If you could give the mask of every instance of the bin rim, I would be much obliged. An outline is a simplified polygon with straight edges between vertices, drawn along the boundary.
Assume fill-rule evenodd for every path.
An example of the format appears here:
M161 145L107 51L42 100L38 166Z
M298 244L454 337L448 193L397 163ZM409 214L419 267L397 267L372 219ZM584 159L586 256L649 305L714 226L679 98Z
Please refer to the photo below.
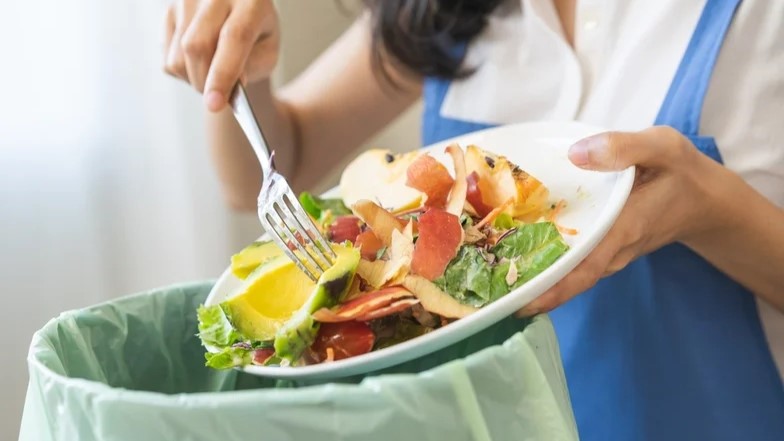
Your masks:
M392 379L403 379L409 377L426 377L448 371L458 364L467 363L487 352L508 350L515 340L524 339L523 330L517 331L502 343L486 347L460 359L449 361L425 371L414 373L396 373L372 375L365 378L358 384L330 383L303 386L296 388L265 388L228 391L167 393L115 387L98 381L64 375L53 370L35 356L41 352L52 351L52 347L46 343L48 331L63 319L87 312L95 311L115 304L174 290L184 290L204 287L215 282L214 278L194 281L175 283L107 300L82 308L63 311L35 332L29 347L27 358L28 371L35 370L38 377L62 385L78 386L85 394L98 395L110 393L126 402L136 402L140 404L162 406L174 406L182 404L181 397L188 397L192 404L214 406L218 404L236 404L236 398L256 396L261 393L268 399L282 398L289 402L298 398L313 398L313 390L333 391L358 395L371 392L375 390L374 380L381 378ZM545 313L532 317L526 327L549 321ZM325 392L322 396L331 396Z

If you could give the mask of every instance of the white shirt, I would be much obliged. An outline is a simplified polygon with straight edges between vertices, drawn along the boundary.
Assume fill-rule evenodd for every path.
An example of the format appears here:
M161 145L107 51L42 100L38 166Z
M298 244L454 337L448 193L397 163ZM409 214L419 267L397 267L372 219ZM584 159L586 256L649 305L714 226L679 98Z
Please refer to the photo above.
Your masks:
M495 11L486 29L468 48L466 64L480 68L470 78L451 83L441 110L443 116L469 121L500 124L537 120L577 120L616 130L639 130L652 125L667 92L705 4L705 0L577 0L574 50L566 40L552 0L513 0ZM714 137L727 168L737 173L754 188L780 207L784 207L784 0L745 0L740 5L720 53L703 107L700 134ZM784 378L784 316L762 301L758 301L763 326L780 371Z

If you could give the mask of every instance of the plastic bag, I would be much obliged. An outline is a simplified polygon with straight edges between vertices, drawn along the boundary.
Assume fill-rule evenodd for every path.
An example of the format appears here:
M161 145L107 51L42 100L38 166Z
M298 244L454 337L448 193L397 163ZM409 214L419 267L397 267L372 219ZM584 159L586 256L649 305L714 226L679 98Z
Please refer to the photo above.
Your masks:
M198 283L152 291L78 311L63 313L34 335L28 358L30 377L20 435L21 441L254 440L382 441L387 440L501 440L574 440L577 434L554 332L547 316L539 316L531 321L511 318L483 332L434 354L366 376L322 384L279 381L251 376L235 370L217 371L204 367L204 352L197 337L196 308L208 295L211 283Z

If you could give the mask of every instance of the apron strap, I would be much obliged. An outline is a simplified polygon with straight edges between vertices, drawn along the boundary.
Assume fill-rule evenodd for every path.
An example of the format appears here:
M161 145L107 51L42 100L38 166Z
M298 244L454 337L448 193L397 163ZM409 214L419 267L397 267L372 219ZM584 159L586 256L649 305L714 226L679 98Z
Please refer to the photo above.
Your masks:
M656 119L655 125L668 125L688 136L698 136L703 104L713 70L726 34L741 0L707 0L706 4L682 60Z

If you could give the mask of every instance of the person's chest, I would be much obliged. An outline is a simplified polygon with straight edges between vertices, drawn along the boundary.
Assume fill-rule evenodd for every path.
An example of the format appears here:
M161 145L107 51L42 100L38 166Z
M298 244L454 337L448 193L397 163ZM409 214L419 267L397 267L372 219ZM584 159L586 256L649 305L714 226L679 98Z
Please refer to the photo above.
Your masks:
M496 124L535 120L581 120L609 127L631 130L650 126L664 97L704 6L705 0L660 0L656 2L637 0L622 1L576 0L573 12L562 13L553 0L512 0L492 17L484 33L470 44L465 62L480 69L467 80L452 83L442 108L442 114L459 119ZM573 20L572 31L564 28Z
M554 0L512 0L493 14L486 30L469 44L465 64L479 68L471 77L451 83L440 109L440 115L455 119L495 125L537 120L578 120L615 130L639 130L653 125L701 16L707 0L575 0L573 46L567 41ZM717 36L717 43L722 45L716 67L705 77L709 84L700 122L700 134L715 137L726 164L777 203L784 206L784 150L772 140L784 138L784 126L777 121L784 112L784 43L784 0L746 0L741 3L726 36ZM750 135L757 141L752 145L743 141ZM696 57L691 63L706 62Z

